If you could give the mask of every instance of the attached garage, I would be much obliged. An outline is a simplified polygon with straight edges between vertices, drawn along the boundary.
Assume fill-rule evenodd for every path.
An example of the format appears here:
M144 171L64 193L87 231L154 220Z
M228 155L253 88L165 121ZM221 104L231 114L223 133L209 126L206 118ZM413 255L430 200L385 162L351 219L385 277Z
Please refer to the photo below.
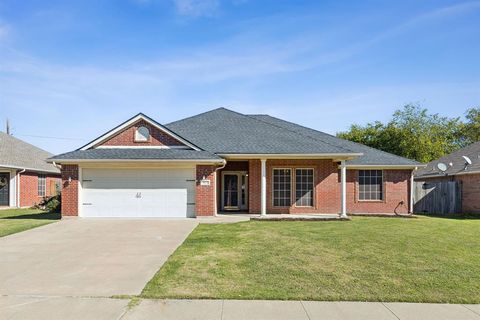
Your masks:
M85 217L162 218L176 218L195 217L195 166L186 168L124 169L94 168L83 168L81 172L81 184L79 192L80 216Z

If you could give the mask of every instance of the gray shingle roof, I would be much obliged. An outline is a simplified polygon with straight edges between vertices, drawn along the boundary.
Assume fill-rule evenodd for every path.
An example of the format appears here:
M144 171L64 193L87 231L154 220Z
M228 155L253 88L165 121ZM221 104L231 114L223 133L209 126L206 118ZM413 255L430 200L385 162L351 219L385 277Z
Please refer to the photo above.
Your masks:
M364 155L352 160L347 161L347 165L421 165L421 163L373 148L357 143L339 138L329 134L302 126L300 125L267 115L248 115L251 117L285 129L294 131L317 140L323 141L330 144L339 146L357 153L363 153Z
M451 175L461 174L471 172L480 172L480 141L458 150L452 153L441 158L428 163L426 167L422 169L417 171L415 175L416 177L433 176L444 176L446 172L446 174ZM446 164L448 169L445 173L442 172L436 167L439 162ZM472 161L472 165L465 166L465 161L461 156L466 156Z
M42 172L57 173L61 172L54 166L44 161L51 156L53 155L46 151L14 137L3 132L0 132L0 167L9 167L21 169L25 169Z
M92 160L151 160L155 159L166 160L191 160L195 159L202 160L219 160L223 159L206 151L200 151L185 149L165 149L131 148L111 148L105 149L99 148L101 149L78 150L54 156L48 160L67 160L71 159Z
M300 134L296 131L278 127L258 119L223 108L214 110L168 124L166 127L203 149L218 154L313 154L321 153L332 154L349 154L353 151L338 145L332 144L327 141L316 139Z
M266 115L246 115L223 108L220 108L164 125L167 128L205 151L174 149L136 149L130 148L78 150L53 157L57 160L74 159L129 159L133 160L146 159L221 159L215 154L329 154L333 155L358 154L365 154L356 159L348 161L348 165L383 165L412 166L421 165L420 163L330 135L319 131Z
M350 165L422 165L415 161L401 157L333 136L325 133L267 115L244 115L223 108L219 108L202 114L171 123L165 126L202 148L217 153L286 153L363 153L364 155L346 162Z

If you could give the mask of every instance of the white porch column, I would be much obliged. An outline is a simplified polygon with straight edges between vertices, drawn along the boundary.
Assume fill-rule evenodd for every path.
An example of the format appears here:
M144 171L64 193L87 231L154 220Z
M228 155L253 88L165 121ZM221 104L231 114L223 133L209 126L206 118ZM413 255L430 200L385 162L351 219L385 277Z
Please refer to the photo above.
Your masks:
M341 163L341 210L340 217L345 218L347 217L346 198L346 165L345 160L342 160Z
M264 216L266 215L266 210L267 194L266 187L267 189L266 172L266 159L261 159L261 215Z

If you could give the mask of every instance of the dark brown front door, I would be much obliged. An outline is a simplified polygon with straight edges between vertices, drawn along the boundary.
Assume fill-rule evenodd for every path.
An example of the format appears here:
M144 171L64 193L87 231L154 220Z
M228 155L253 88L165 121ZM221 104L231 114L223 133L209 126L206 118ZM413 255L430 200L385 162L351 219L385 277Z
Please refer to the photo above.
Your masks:
M222 209L225 210L237 211L242 210L248 210L248 174L245 172L235 172L224 172L222 175Z
M0 206L9 206L9 180L10 176L9 173L0 173Z
M224 209L237 209L238 211L238 175L234 174L224 174L224 186L223 205Z

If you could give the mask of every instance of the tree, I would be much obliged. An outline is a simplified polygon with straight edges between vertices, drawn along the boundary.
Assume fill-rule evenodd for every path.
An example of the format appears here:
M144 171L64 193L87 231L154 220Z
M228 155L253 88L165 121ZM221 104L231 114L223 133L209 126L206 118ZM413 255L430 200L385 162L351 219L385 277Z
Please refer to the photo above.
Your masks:
M480 141L480 107L475 108L471 108L466 111L465 117L468 121L462 125L460 137L464 146L468 145L475 142Z
M403 107L403 109L395 111L392 118L388 123L384 124L378 121L370 123L363 127L358 125L352 125L347 132L341 132L337 134L338 137L364 144L387 152L422 162L429 162L455 150L461 146L461 141L459 140L460 132L463 128L462 123L459 118L450 118L428 113L427 109L423 109L418 106L409 104Z

